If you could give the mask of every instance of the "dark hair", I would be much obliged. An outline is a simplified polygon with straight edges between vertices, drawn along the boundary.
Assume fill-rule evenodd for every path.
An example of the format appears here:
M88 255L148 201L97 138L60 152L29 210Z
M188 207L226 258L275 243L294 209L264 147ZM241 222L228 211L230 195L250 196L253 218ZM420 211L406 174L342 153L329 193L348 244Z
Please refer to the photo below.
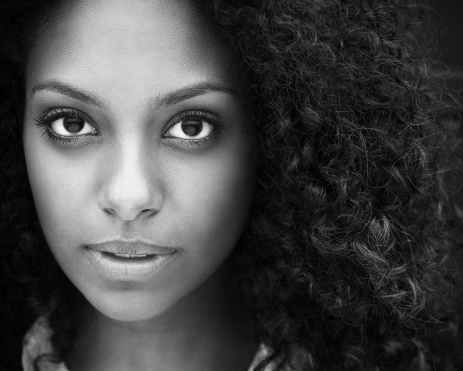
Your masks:
M451 279L445 273L449 243L443 234L445 197L438 184L439 134L443 130L437 118L445 107L429 77L429 63L419 38L426 26L426 12L413 1L397 0L228 0L211 0L211 7L225 34L247 65L260 155L258 183L250 220L236 254L239 265L238 278L254 315L257 339L270 347L274 353L261 366L272 360L282 367L287 364L297 370L397 370L426 369L427 364L451 368L443 343L425 339L434 338L433 326L445 326L435 317ZM1 176L1 258L6 302L1 307L3 318L14 318L7 331L23 334L38 314L50 312L50 326L54 333L52 341L59 357L64 357L72 346L71 303L77 292L55 262L40 231L28 182L21 140L21 113L24 96L23 72L27 62L27 50L43 20L43 13L54 1L11 1L0 4L1 22L0 108L2 169ZM6 341L3 348L19 361L17 345Z

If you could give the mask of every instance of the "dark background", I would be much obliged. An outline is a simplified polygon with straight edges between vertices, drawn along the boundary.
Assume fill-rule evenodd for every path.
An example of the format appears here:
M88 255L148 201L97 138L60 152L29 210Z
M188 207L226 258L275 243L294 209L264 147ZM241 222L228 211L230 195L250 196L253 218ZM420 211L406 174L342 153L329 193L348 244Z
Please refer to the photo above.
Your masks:
M434 22L436 26L436 31L435 38L437 41L437 48L438 50L437 57L450 68L450 74L454 83L458 83L463 89L463 0L423 0L425 4L429 5L433 9L431 13Z

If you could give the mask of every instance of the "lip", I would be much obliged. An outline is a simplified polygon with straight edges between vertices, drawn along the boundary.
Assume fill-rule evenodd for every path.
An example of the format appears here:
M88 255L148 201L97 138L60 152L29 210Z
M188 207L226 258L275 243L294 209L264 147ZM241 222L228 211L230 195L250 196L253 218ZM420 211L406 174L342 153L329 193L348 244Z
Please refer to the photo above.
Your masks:
M110 280L120 280L125 281L145 279L157 274L162 270L177 256L178 248L163 246L147 243L142 241L114 240L111 240L102 242L89 244L85 245L85 249L88 253L89 259L94 267L104 276Z
M111 240L103 242L90 244L87 244L85 248L98 252L113 254L147 255L167 255L175 253L178 249L171 247L152 244L137 240L132 241L126 240Z

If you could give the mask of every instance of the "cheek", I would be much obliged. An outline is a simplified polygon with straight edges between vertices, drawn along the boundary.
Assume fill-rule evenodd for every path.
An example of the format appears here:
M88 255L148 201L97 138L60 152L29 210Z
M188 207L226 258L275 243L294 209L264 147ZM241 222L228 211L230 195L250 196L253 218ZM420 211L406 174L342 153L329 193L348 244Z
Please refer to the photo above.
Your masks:
M255 178L255 160L248 147L238 150L218 153L203 161L187 166L183 164L178 166L173 175L171 190L176 194L171 196L173 213L180 216L178 224L178 229L184 229L185 235L195 239L195 245L203 247L201 252L208 254L218 250L230 250L235 246L247 219L254 188Z
M76 159L71 167L69 160L46 143L38 135L28 135L28 130L25 130L24 144L28 174L37 211L42 228L48 240L53 245L53 241L67 239L77 231L73 226L78 226L81 213L82 205L87 205L91 198L92 188L91 183L93 166L87 162L83 164Z

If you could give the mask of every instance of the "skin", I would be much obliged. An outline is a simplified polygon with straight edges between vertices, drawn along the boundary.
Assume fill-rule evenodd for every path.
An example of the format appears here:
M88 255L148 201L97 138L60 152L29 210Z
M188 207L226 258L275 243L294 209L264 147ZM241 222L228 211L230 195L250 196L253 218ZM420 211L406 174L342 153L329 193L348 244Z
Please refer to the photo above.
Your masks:
M249 211L255 179L255 154L244 79L239 63L214 28L213 22L186 1L152 1L94 0L73 2L71 6L56 9L52 21L40 33L31 53L26 73L26 98L24 128L24 145L29 177L40 222L50 248L58 263L82 295L76 320L79 329L74 350L65 361L71 370L246 370L256 349L236 308L240 302L233 298L230 283L233 270L228 260L242 233ZM158 245L176 247L175 258L149 278L109 277L91 264L86 245L116 238L130 240L140 239ZM193 111L207 112L209 116L202 124L211 134L206 142L194 145L190 139L179 140L179 113ZM72 134L64 128L62 117L75 117L75 109L85 115L83 131ZM186 97L161 102L167 95L199 84L207 88ZM52 141L44 132L46 125L56 132L75 137L71 143ZM35 125L52 111L54 123Z

